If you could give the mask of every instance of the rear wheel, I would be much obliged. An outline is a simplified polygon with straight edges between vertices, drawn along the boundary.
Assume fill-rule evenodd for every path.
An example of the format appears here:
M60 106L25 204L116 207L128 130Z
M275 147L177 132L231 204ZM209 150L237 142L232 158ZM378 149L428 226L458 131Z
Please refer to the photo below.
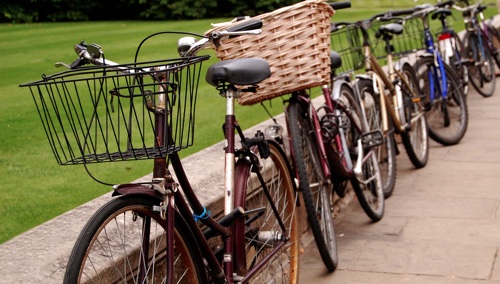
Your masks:
M298 283L299 262L300 232L298 213L296 209L297 193L294 188L291 171L285 156L276 144L269 143L269 157L264 159L258 153L254 156L258 161L258 168L252 167L251 163L245 159L241 159L237 162L235 176L236 180L235 191L235 207L241 206L247 212L254 212L242 220L237 220L235 224L235 250L242 249L236 255L241 257L236 260L235 273L240 276L245 276L248 271L258 268L258 272L252 279L253 283ZM267 194L257 174L258 170L268 191ZM276 249L280 249L276 254L272 251ZM271 258L267 262L261 262L267 258Z
M486 26L489 34L490 34L490 38L492 41L492 43L494 50L492 53L493 57L495 60L498 68L500 68L500 34L495 28L490 25L488 25Z
M454 51L454 54L452 58L450 58L450 64L456 72L458 76L463 87L463 92L465 96L468 94L469 87L468 86L469 79L468 78L468 69L465 63L466 54L465 49L461 40L457 33L453 32L452 42L452 46Z
M417 96L421 95L415 70L408 64L404 64L402 70L402 74L408 83L408 85L404 84L401 84L401 88L403 97L404 110L406 122L409 124L406 131L401 133L402 141L408 156L413 165L417 168L422 168L427 164L429 152L429 146L428 131L424 111L421 105L420 97L415 97L413 94Z
M437 142L445 146L454 145L460 142L466 132L468 123L468 109L462 89L456 74L450 66L445 64L444 68L447 85L447 94L446 98L444 97L441 79L442 79L441 70L435 66L434 58L429 57L425 57L418 60L415 67L419 81L419 85L424 96L422 102L426 111L425 114L430 137Z
M299 186L301 191L308 216L308 220L316 242L320 254L325 265L329 271L333 271L337 268L338 261L336 239L334 228L332 199L333 201L333 191L331 182L324 177L321 161L319 157L320 153L317 147L317 142L314 132L311 128L307 110L297 102L290 102L287 113L287 118L290 135L293 158L299 180Z
M484 97L489 97L493 95L496 86L494 60L489 50L485 45L484 39L482 39L482 46L480 43L476 33L470 32L464 36L464 46L466 53L471 61L468 68L469 78L474 88Z

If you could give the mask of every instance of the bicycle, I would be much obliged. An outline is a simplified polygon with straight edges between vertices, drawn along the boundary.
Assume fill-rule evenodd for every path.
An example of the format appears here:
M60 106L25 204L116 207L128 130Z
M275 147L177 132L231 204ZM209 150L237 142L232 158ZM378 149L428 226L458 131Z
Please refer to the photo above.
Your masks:
M299 183L299 189L302 193L304 206L307 212L307 217L322 259L327 269L332 272L337 266L337 249L333 222L332 187L331 177L335 173L329 167L320 131L320 126L316 123L311 126L309 119L319 119L314 109L309 107L310 98L306 91L313 87L326 85L330 75L329 38L330 19L333 13L332 6L336 9L345 8L351 4L342 2L328 4L320 0L300 2L290 7L285 7L265 16L257 16L268 23L269 34L257 37L255 41L234 40L230 45L216 49L219 59L231 59L243 54L263 55L274 66L273 77L269 82L269 87L277 86L277 92L264 92L257 96L252 95L240 97L239 104L253 104L261 101L263 96L268 97L292 94L290 99L284 100L285 115L288 132L288 136L295 175ZM377 210L375 218L380 219L383 206L371 210ZM350 177L354 178L354 174L349 167ZM276 127L278 132L282 127ZM313 129L316 133L308 132ZM307 2L313 5L303 4ZM364 170L360 169L360 175ZM372 206L378 206L378 202Z
M180 59L118 64L104 58L102 49L99 45L80 43L74 47L79 59L69 65L70 69L21 86L30 88L50 144L59 164L86 164L129 160L154 159L152 182L146 183L113 185L113 199L94 214L84 227L76 242L68 262L64 283L96 282L100 283L123 282L200 283L297 282L299 265L299 227L296 209L297 191L285 153L274 139L267 139L259 130L252 139L245 137L235 117L234 102L241 89L235 85L253 85L245 91L253 91L258 83L270 76L269 64L264 59L250 58L218 62L207 70L207 81L217 88L226 101L227 108L223 130L227 144L225 158L224 216L216 221L200 202L185 173L178 152L193 144L195 105L201 66L210 56L195 56L200 49L211 44L223 44L225 38L260 33L261 21L250 21L223 31L204 36L187 33L179 42ZM241 139L241 148L235 147L235 134ZM174 171L177 181L169 170L170 166ZM98 65L93 67L82 67L87 64Z
M337 245L332 211L333 209L333 192L331 179L332 173L325 155L325 146L321 137L317 137L320 133L318 117L312 108L308 108L306 105L311 103L306 91L304 90L293 92L291 100L285 101L285 114L292 159L296 178L299 182L299 189L302 194L304 204L307 214L307 218L322 260L328 271L332 272L336 269L338 262ZM335 3L330 3L330 6L337 10L351 7L349 2L339 2ZM315 118L314 122L310 121Z
M448 14L443 10L437 10L440 6L450 4L448 3L440 3L435 6L429 5L422 5L409 10L393 11L391 16L396 16L409 15L406 19L418 19L422 21L423 25L423 34L425 49L425 53L419 54L414 66L420 86L420 88L423 92L422 102L425 110L425 116L430 137L437 142L445 146L454 145L460 142L466 133L468 122L468 111L463 90L463 85L458 75L452 66L446 64L435 46L428 18L430 14L434 13L431 17Z
M308 220L323 262L329 271L333 271L337 266L338 260L333 218L332 214L333 190L332 181L335 185L337 193L342 182L350 180L364 210L373 221L377 221L382 218L384 210L384 201L380 189L380 180L377 165L373 165L375 156L367 142L361 146L356 144L362 132L369 140L366 125L362 125L362 117L352 89L349 84L339 84L339 92L334 93L338 97L333 97L328 86L322 86L322 93L326 103L316 111L307 90L294 91L285 103L285 114L293 163L308 216ZM359 147L358 155L363 161L358 160L356 169L352 165L347 148L348 141ZM339 2L329 4L336 10L350 8L350 2ZM345 120L352 119L352 127L346 126L350 121L341 122L336 120L349 111L349 118L344 117ZM349 160L349 164L343 165L341 159ZM340 95L345 101L341 108ZM343 145L337 144L338 149L334 149L334 143L343 143ZM319 111L324 111L325 115L320 118ZM349 134L345 134L344 131L354 130ZM346 129L339 129L338 125L342 125ZM341 155L344 150L347 155ZM340 133L334 133L338 129ZM335 156L339 155L334 162Z
M309 94L306 90L299 90L292 93L289 99L285 100L285 112L294 163L301 189L309 187L314 195L318 195L316 206L309 215L320 212L322 217L331 215L331 192L332 182L337 193L341 192L349 180L365 213L374 221L378 221L383 217L384 209L384 198L375 148L381 144L381 132L377 129L370 129L364 111L359 104L359 99L348 80L348 77L340 76L335 78L331 85L322 85L321 90L325 103L317 109L314 105ZM337 67L333 57L332 68ZM333 4L346 5L346 3L339 2ZM317 241L319 251L323 250ZM321 192L315 193L316 187ZM330 188L325 190L325 185Z
M428 130L425 118L425 113L421 101L421 94L418 80L414 69L407 61L400 64L394 64L395 47L390 43L394 36L403 34L403 25L396 23L383 24L376 30L375 37L383 42L384 55L387 61L388 72L384 71L372 49L372 45L369 31L373 27L372 23L377 20L384 20L386 13L373 16L369 19L350 24L357 29L362 41L361 62L365 64L366 76L358 76L356 86L362 94L368 94L375 99L380 111L381 124L385 139L389 139L387 135L393 131L400 135L407 154L413 165L417 168L422 168L427 164L429 152Z
M332 66L332 82L350 82L351 85L361 109L365 110L369 129L382 129L382 119L378 100L373 93L362 92L362 96L357 88L353 84L358 80L362 80L365 75L361 74L355 75L355 70L360 69L362 65L363 58L361 52L361 44L359 39L357 27L349 24L350 23L331 23L331 43L333 52L331 56ZM397 162L396 158L397 152L397 148L392 124L390 124L391 129L381 141L381 145L375 148L378 161L384 195L385 199L391 196L395 187L397 171ZM339 93L337 84L337 90L332 93Z
M499 50L493 46L493 38L495 37L497 42L500 42L500 37L492 36L499 33L495 29L487 24L484 20L484 16L483 11L488 7L485 5L481 5L482 0L478 0L475 4L470 5L468 0L462 0L455 3L464 3L467 7L461 7L454 4L453 8L461 12L463 16L466 29L466 33L463 39L463 44L467 55L470 62L468 66L468 70L469 78L474 88L484 97L489 97L493 95L496 85L494 60L496 60L497 65L500 69L500 57Z
M466 58L465 49L460 37L448 23L448 17L453 16L451 8L454 1L448 1L444 2L440 2L436 4L437 10L432 13L431 18L433 20L438 20L441 24L441 30L437 34L438 45L437 46L442 58L445 63L453 67L462 82L464 88L463 92L465 96L468 94L468 70L467 65L468 61Z

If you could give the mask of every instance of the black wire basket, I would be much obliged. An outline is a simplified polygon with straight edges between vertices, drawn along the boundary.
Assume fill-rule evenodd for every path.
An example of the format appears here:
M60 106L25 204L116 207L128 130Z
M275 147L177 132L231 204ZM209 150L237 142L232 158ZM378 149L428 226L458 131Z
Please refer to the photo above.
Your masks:
M402 56L416 52L416 51L425 49L423 21L419 18L408 18L402 21L398 17L390 21L376 21L372 22L371 31L370 35L372 44L372 51L379 60L387 57L387 53L385 49L385 44L382 38L376 38L375 35L380 26L396 22L403 25L403 32L398 35L393 35L391 42L393 49L392 51L394 56Z
M21 85L29 88L33 98L51 148L59 165L96 163L161 158L192 145L194 140L195 108L202 63L208 56L137 63L125 65L98 67L89 67L66 71L49 76L42 76L42 80Z
M360 69L365 67L362 43L362 38L358 26L353 24L351 25L345 25L338 29L336 28L332 29L330 36L331 42L330 49L336 52L340 55L342 62L342 66L334 71L338 75L339 75Z

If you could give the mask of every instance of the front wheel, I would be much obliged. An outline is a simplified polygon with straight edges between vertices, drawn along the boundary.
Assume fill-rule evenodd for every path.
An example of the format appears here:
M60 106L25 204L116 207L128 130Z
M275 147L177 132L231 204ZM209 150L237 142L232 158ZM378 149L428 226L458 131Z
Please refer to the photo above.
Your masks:
M468 111L467 106L459 80L456 74L450 66L446 64L443 65L445 73L447 91L445 95L442 85L443 78L440 68L435 66L434 58L430 57L422 57L416 63L415 68L419 82L419 86L424 96L422 101L426 111L425 114L430 137L437 142L445 146L458 144L466 133L468 122Z
M363 133L376 129L365 129L362 124L363 115L356 99L352 92L342 92L339 99L336 103L343 106L346 113L343 113L343 109L339 108L336 114L339 115L340 122L353 164L353 170L354 175L350 180L359 202L365 213L375 222L380 220L383 216L385 208L385 199L383 189L382 180L379 168L379 162L376 155L376 148L384 146L368 149L360 142L362 133L357 130L361 129ZM358 159L360 153L365 154L362 158ZM348 112L353 120L348 120ZM363 148L362 152L360 147Z
M388 114L387 118L389 121L387 122L388 129L382 129L383 121L380 105L380 96L374 93L373 84L371 80L359 79L356 84L354 91L358 90L363 98L368 124L371 130L379 129L385 132L383 144L376 148L376 150L385 199L391 196L395 187L397 171L396 144L394 134L394 127Z
M63 283L164 283L167 277L166 264L166 256L169 246L174 246L174 271L172 272L174 283L208 283L201 255L198 248L197 243L183 219L177 213L175 220L174 243L169 245L166 241L166 221L152 208L160 202L148 198L132 196L123 196L112 200L104 206L88 221L77 240L69 259Z
M382 182L380 175L377 158L374 151L366 157L366 161L362 161L361 169L362 169L361 173L356 174L356 178L350 179L361 206L367 215L375 222L376 222L382 219L385 209L385 199L382 186Z
M304 204L308 215L308 220L323 262L329 271L335 271L338 262L336 238L334 229L332 197L333 191L331 182L325 178L320 158L320 154L314 132L311 128L307 110L300 103L291 101L288 107L287 118L291 142L292 154L296 170L299 180L299 186L304 200Z
M413 165L417 168L422 168L427 164L429 152L429 146L428 131L424 111L421 104L421 94L417 77L413 68L408 64L404 64L402 70L403 82L401 85L401 89L403 97L404 110L406 121L408 125L406 131L401 133L401 138L408 156Z

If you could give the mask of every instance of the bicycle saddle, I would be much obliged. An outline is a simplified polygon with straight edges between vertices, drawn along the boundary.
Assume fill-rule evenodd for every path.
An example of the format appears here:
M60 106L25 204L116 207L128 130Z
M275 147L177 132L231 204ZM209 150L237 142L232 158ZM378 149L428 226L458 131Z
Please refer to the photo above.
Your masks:
M337 52L333 51L330 52L331 65L331 69L335 69L338 68L342 66L342 62L341 57Z
M381 35L392 34L402 34L403 30L403 26L400 24L395 23L391 23L389 24L380 26L378 30L381 34Z
M433 13L431 17L432 20L439 19L441 20L447 17L448 16L452 15L452 11L450 9L444 8L440 8L433 12Z
M269 64L266 60L258 58L242 58L238 59L234 59L218 62L209 67L206 76L206 80L210 85L216 86L222 83L227 83L235 85L251 85L256 84L270 77L271 73Z

